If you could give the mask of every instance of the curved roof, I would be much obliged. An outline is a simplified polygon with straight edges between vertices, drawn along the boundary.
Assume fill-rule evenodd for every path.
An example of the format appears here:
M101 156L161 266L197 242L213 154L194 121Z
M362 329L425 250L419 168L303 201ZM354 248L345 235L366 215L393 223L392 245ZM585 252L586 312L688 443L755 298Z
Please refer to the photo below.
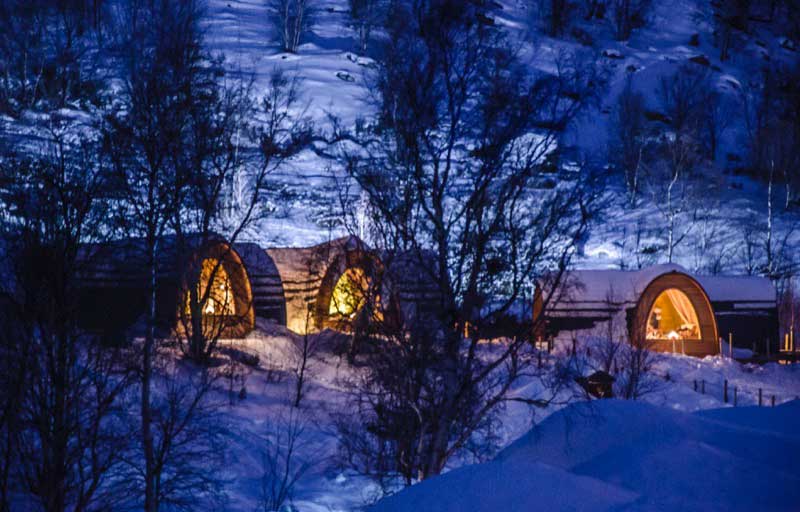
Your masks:
M755 276L696 276L678 264L661 264L634 271L618 270L577 270L566 273L563 278L557 294L554 295L552 301L557 309L564 306L573 307L623 306L636 303L639 297L648 285L659 276L673 272L685 274L693 278L701 285L712 302L757 302L774 304L776 300L776 291L771 281L767 278Z

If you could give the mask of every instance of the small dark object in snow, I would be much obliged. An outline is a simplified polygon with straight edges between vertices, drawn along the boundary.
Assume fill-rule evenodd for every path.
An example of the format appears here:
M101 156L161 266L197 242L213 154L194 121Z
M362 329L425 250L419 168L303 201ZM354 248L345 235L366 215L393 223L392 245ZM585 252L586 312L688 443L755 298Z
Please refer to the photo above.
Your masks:
M626 71L630 73L634 73L634 72L638 71L639 68L636 66L632 64L626 67Z
M594 43L592 36L586 31L577 27L572 29L571 34L578 42L584 46L592 46Z
M607 50L603 50L602 55L607 58L614 59L624 59L624 57L619 51L611 49L605 49Z
M243 386L240 390L238 396L238 397L240 401L245 399L247 396L247 391L245 386Z
M693 57L689 58L689 62L690 61L697 64L705 66L710 66L710 62L708 58L704 55L701 54Z
M351 75L349 73L340 71L336 73L336 76L342 80L348 82L355 82L355 78Z
M616 379L608 373L603 371L596 371L596 372L587 377L578 377L574 380L593 397L600 398L613 398L613 383Z
M797 43L796 42L792 40L787 38L788 39L783 39L783 40L780 45L783 48L790 51L797 51L798 47Z
M695 46L695 47L699 46L699 35L698 33L694 33L690 38L689 43L687 43L691 46Z
M478 22L484 25L489 26L494 26L495 22L494 19L491 18L481 13L478 13L476 17Z
M671 124L671 119L667 115L657 111L646 110L644 114L646 119L650 121L656 121L661 122L667 124Z

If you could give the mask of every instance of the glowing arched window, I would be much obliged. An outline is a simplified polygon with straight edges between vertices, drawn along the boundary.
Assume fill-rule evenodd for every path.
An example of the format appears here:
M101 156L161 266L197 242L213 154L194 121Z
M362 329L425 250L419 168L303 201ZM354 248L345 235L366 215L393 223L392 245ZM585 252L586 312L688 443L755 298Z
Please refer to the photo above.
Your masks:
M197 285L197 291L198 301L202 302L205 293L208 292L208 298L203 307L203 315L233 315L235 312L233 291L230 279L222 264L216 259L212 258L208 258L203 260L200 274L200 278ZM187 296L187 313L190 312L190 297Z
M333 290L329 308L329 315L339 315L348 318L354 317L359 310L366 304L366 299L365 295L369 287L369 280L363 271L358 268L348 268L342 275L337 282Z
M655 301L648 315L646 339L671 340L700 340L700 332L697 314L690 300L686 294L677 288L670 288L661 293Z

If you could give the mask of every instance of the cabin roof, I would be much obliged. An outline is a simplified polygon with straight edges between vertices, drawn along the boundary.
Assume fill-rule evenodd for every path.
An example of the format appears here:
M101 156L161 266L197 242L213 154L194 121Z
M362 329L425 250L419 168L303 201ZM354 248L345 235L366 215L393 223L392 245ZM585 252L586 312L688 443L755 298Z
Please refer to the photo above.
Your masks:
M576 270L568 272L563 276L558 294L554 294L552 307L559 308L563 306L591 309L634 304L647 286L659 276L673 272L683 273L697 280L704 289L711 302L741 302L764 303L774 307L777 292L769 279L757 276L697 276L677 264L664 264L633 271L604 269L592 270Z

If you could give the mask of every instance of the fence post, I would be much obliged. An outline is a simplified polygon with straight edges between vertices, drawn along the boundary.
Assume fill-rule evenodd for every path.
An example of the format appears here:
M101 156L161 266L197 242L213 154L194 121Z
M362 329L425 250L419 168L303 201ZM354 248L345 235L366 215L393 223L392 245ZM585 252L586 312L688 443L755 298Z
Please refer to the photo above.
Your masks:
M675 339L672 339L672 353L675 354L676 352L676 348Z
M720 337L718 341L720 358L721 357L724 357L724 354L722 346L722 338Z
M724 403L728 403L728 379L724 380Z
M735 385L734 387L733 394L733 406L735 407L737 406L738 396L738 389Z
M758 390L758 403L759 407L762 406L762 390L760 387Z
M681 341L682 355L686 355L685 350L685 339L681 338Z
M697 392L698 387L697 384L697 379L693 380L693 388L694 392Z
M772 395L771 400L771 406L774 407L775 405L775 395Z
M701 394L705 394L705 381L703 378L701 381Z
M733 349L732 337L732 333L729 333L729 358L732 359L733 359L732 353Z

